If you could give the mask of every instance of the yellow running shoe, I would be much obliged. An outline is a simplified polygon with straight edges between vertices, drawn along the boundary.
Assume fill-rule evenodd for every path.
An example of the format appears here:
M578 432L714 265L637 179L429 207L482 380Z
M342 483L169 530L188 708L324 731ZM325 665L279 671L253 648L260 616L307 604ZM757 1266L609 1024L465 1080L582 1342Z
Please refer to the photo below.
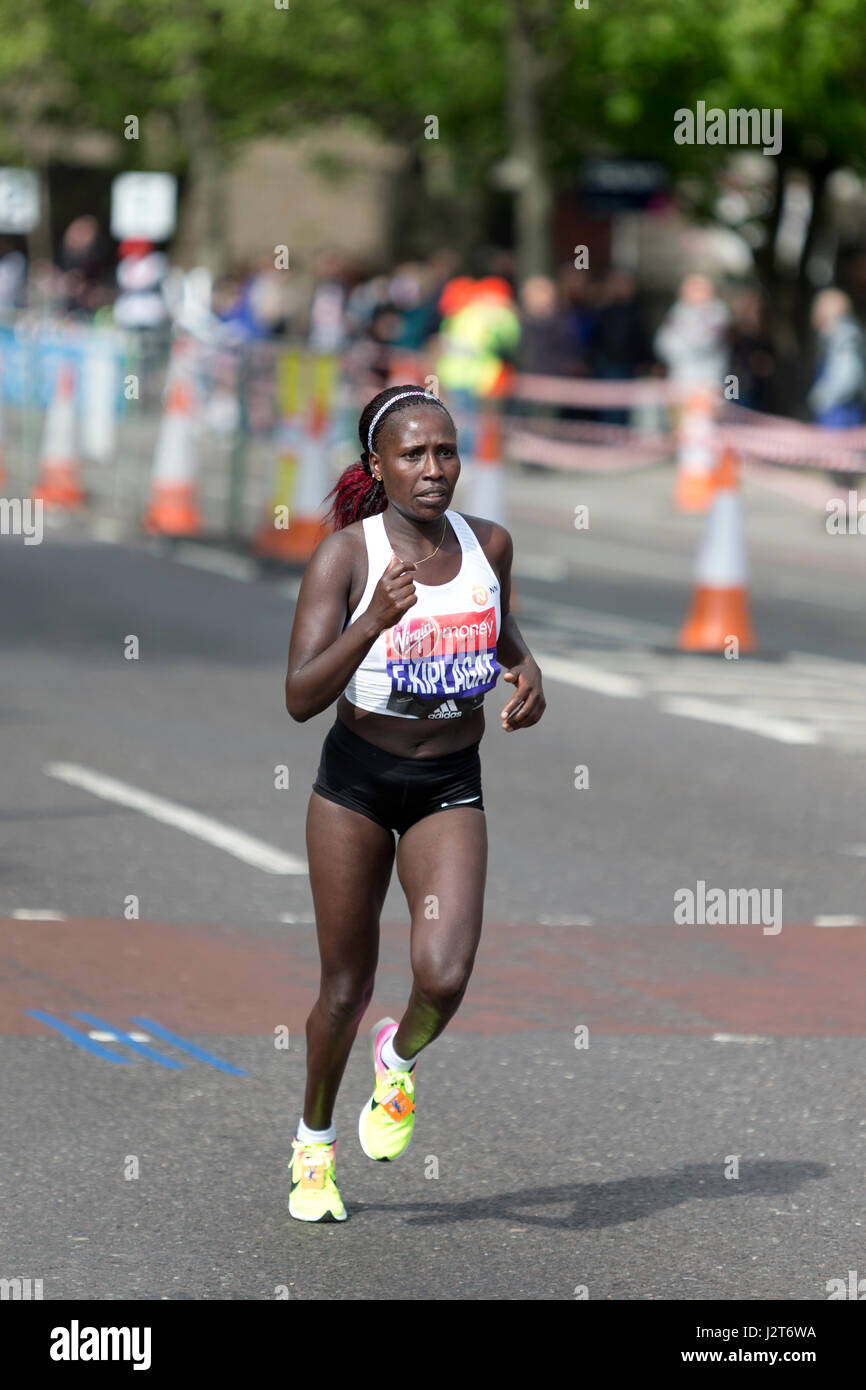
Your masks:
M413 1072L388 1069L381 1060L381 1048L386 1038L393 1035L398 1026L395 1020L386 1017L375 1025L371 1032L371 1049L375 1071L375 1085L373 1095L362 1110L359 1120L359 1139L364 1153L372 1159L381 1161L392 1160L404 1152L410 1142L414 1125L414 1087Z
M347 1220L347 1214L335 1181L335 1143L306 1143L294 1138L292 1142L293 1154L289 1167L291 1180L288 1208L292 1217L306 1222L331 1222Z

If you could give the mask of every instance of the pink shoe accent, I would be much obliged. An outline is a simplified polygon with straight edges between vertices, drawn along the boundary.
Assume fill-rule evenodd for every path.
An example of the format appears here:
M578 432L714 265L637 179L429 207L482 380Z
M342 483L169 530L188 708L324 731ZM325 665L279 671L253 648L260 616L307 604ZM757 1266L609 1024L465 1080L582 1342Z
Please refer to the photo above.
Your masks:
M337 1144L337 1140L331 1142L329 1146L333 1153L335 1154ZM292 1139L293 1144L297 1144L301 1145L302 1143L296 1134Z
M381 1058L381 1049L387 1037L393 1037L399 1027L398 1023L384 1025L377 1036L375 1048L376 1069L377 1073L386 1071Z

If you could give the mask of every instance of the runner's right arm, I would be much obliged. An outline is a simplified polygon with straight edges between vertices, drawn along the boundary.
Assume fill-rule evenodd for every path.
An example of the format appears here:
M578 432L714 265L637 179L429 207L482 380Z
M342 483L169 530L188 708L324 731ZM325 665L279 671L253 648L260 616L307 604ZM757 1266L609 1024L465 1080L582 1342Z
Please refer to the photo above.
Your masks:
M317 548L307 566L300 589L292 629L285 689L287 711L298 722L304 722L329 707L340 695L381 631L397 622L404 612L417 601L411 577L416 565L393 558L376 587L368 609L344 630L353 575L353 539L340 531L327 536Z

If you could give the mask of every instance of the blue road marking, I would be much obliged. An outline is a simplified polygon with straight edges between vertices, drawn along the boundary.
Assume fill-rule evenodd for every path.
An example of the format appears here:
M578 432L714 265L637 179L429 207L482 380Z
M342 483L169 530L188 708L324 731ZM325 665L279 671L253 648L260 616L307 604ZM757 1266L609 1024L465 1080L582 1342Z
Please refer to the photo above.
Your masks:
M111 1051L71 1026L43 1011L28 1009L26 1013L44 1023L83 1049L112 1062L122 1064L132 1064L132 1059Z
M246 1071L211 1055L193 1044L164 1028L152 1020L144 1018L132 1018L131 1022L192 1056L221 1071L236 1075L248 1075Z
M102 1019L82 1011L72 1011L73 1016L89 1023L93 1026L115 1034L117 1041L121 1043L140 1055L155 1061L159 1065L168 1069L185 1069L185 1064L163 1056L153 1049L134 1039L127 1033Z

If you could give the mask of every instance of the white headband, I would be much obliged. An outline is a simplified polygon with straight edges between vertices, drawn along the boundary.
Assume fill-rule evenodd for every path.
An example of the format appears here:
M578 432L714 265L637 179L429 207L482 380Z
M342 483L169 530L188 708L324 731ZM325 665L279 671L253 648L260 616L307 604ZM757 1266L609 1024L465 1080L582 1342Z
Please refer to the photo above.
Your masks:
M372 439L377 424L382 415L393 405L400 400L417 395L421 396L445 408L442 402L421 387L415 390L404 392L384 403L374 417L369 428L367 449L368 453L372 451Z

